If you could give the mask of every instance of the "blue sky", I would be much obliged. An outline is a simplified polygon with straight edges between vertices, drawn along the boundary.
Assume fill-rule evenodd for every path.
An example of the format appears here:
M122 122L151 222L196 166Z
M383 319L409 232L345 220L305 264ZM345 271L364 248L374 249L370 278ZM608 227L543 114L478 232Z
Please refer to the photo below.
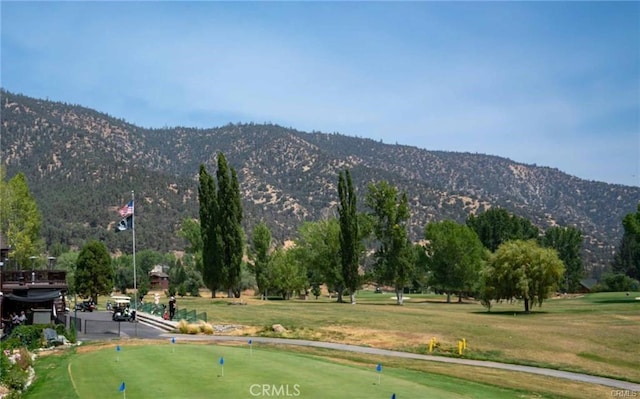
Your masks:
M178 2L1 2L1 85L6 90L31 96L83 105L145 127L181 126L214 127L237 122L271 122L305 131L335 132L428 149L493 154L524 163L553 167L583 179L640 186L640 2Z

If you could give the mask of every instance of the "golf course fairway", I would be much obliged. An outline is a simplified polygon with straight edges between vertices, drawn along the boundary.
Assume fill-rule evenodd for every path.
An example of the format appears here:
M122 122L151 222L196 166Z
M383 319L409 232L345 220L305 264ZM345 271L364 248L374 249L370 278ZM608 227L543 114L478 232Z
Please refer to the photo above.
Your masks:
M248 398L300 398L304 399L363 398L397 398L518 398L522 392L471 382L456 378L401 369L387 368L383 363L373 364L369 367L333 362L328 359L291 352L275 347L238 346L171 343L163 344L159 343L127 346L126 341L109 346L99 346L68 355L43 357L38 372L38 378L25 396L27 399L50 398L53 391L58 399L72 398L89 399L116 398L184 399L207 398L239 399Z

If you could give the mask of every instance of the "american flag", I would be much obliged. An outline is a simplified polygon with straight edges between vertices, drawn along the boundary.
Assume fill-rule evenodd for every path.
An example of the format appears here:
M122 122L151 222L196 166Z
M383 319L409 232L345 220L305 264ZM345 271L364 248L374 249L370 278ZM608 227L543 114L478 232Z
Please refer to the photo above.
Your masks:
M133 215L134 211L134 205L133 200L126 205L119 209L118 211L121 217L123 217L123 218L128 216Z

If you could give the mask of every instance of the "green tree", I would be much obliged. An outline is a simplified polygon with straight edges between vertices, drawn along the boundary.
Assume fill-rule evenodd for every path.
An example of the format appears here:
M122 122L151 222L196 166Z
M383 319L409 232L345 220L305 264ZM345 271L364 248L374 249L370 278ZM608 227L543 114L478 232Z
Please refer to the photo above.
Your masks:
M202 240L202 276L206 287L210 289L213 299L216 295L216 291L222 287L224 283L223 278L223 259L220 255L222 248L222 239L219 225L217 221L218 206L217 191L214 179L206 170L205 165L200 165L199 178L199 208L200 224Z
M166 256L156 250L145 249L136 253L136 269L137 287L140 295L144 295L149 291L151 284L149 274L155 266L169 266L169 262Z
M430 271L429 268L429 254L427 253L426 246L420 243L414 243L413 247L415 263L414 273L411 284L411 289L415 292L424 292L429 286Z
M185 271L186 277L183 284L184 288L184 291L179 288L178 292L188 292L191 296L195 297L199 297L199 291L200 287L205 286L201 275L198 271L191 267L185 267Z
M1 203L0 210L0 236L4 237L10 248L9 256L14 264L23 269L31 268L34 262L30 258L42 254L45 245L40 237L40 232L42 225L42 217L39 211L35 200L29 189L24 173L19 173L6 183L4 181L4 169L0 167L0 199Z
M602 277L602 284L605 291L613 292L632 291L637 291L640 286L639 282L624 274L618 273L605 273Z
M271 252L272 238L271 233L268 227L264 222L261 222L254 228L251 252L251 258L253 262L251 268L255 276L255 281L262 300L266 299L269 284L268 275L268 271L271 259Z
M127 292L128 288L133 287L133 255L124 254L117 257L112 258L112 267L114 271L114 284L115 288L123 294Z
M540 247L535 240L512 240L501 244L491 258L488 266L483 274L484 281L483 288L483 303L490 308L490 300L515 300L523 300L525 312L529 313L531 303L541 306L543 302L551 293L555 291L564 273L564 266L554 249Z
M183 222L178 234L185 239L187 243L182 261L176 262L176 266L170 270L170 291L176 291L183 296L187 293L187 288L185 284L187 281L187 270L193 269L194 273L199 274L197 278L192 279L192 284L195 282L201 282L197 288L204 287L201 271L203 270L203 236L199 221L191 218L185 218ZM191 288L188 292L194 292Z
M584 269L580 253L583 242L582 232L574 227L552 227L547 230L544 235L539 238L542 246L555 249L559 257L563 261L565 268L565 273L563 281L563 288L568 292L577 292L580 288L580 281L583 277L584 273Z
M512 215L503 208L492 208L476 216L472 214L466 219L466 224L474 230L485 247L493 252L503 243L509 240L514 240L518 239L522 240L535 239L539 236L539 230L527 219Z
M70 252L65 252L58 255L56 261L56 269L66 271L66 280L68 288L69 294L74 294L75 270L78 256L80 252L72 251L68 251Z
M244 234L242 226L243 213L238 180L236 170L229 166L223 153L218 153L218 168L216 173L218 185L218 211L216 215L216 223L219 227L222 240L222 262L224 269L223 279L224 285L230 296L240 297L239 285L241 277L242 258L244 254Z
M399 194L396 187L390 185L385 180L375 184L369 184L366 204L370 208L373 219L373 230L379 243L375 256L374 274L378 283L393 285L396 291L397 305L403 305L403 290L410 284L415 266L414 251L408 237L407 225L410 215L406 193Z
M281 295L283 299L290 299L294 292L303 292L308 282L307 280L305 267L300 263L295 255L295 251L291 249L287 250L280 248L273 253L269 279L273 290Z
M301 225L298 230L298 234L299 238L295 241L295 248L291 252L291 256L295 257L298 263L306 265L309 272L310 283L315 287L318 287L324 283L330 292L336 291L338 295L337 302L343 302L342 295L345 287L341 271L341 259L339 255L340 245L340 227L337 219L332 218L315 222L306 222Z
M340 228L340 251L342 279L350 296L350 304L356 304L355 293L360 288L359 261L360 250L361 251L356 198L355 192L349 170L345 170L344 174L340 171L338 185L339 203L338 208Z
M178 235L183 238L187 241L187 245L185 247L185 252L187 253L194 254L201 253L203 248L202 232L201 231L200 223L198 220L190 218L185 218L182 223Z
M614 257L612 268L615 273L622 273L633 279L640 280L640 202L636 212L627 214L624 218L622 222L624 233Z
M111 293L113 286L113 270L111 264L111 258L104 244L95 239L84 245L79 254L76 265L75 282L75 288L77 293L84 298L90 298L97 303L98 295L107 295Z
M480 270L485 260L485 249L474 231L468 226L459 224L453 221L444 221L436 223L429 223L425 230L425 237L428 243L426 247L428 255L427 263L430 274L429 282L431 286L442 291L447 294L447 302L450 303L450 295L457 292L461 303L463 293L471 292L479 277Z

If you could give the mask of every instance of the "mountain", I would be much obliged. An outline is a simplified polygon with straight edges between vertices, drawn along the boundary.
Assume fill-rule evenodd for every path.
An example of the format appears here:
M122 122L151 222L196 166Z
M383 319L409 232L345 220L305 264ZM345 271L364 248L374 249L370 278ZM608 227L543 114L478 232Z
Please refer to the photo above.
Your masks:
M129 201L134 190L136 202L136 249L182 250L185 243L176 233L184 218L198 216L197 189L198 166L203 163L214 173L217 152L223 152L232 166L237 169L244 203L245 229L249 237L256 222L263 220L269 225L275 238L281 241L292 238L301 222L322 218L336 213L338 171L349 167L361 201L364 197L368 183L384 179L408 193L412 213L411 236L420 240L427 222L451 219L462 222L472 213L499 206L530 220L543 230L551 226L575 226L583 232L585 243L583 251L586 265L596 274L609 263L622 235L621 219L628 213L635 212L640 196L640 188L579 179L552 168L524 164L500 157L480 154L433 151L337 134L311 133L269 124L240 124L208 129L184 128L145 129L85 107L37 99L1 91L1 159L9 178L19 172L24 173L43 215L43 234L48 245L59 242L78 248L88 239L101 239L114 252L131 252L130 233L114 233L114 226L118 219L117 209Z

